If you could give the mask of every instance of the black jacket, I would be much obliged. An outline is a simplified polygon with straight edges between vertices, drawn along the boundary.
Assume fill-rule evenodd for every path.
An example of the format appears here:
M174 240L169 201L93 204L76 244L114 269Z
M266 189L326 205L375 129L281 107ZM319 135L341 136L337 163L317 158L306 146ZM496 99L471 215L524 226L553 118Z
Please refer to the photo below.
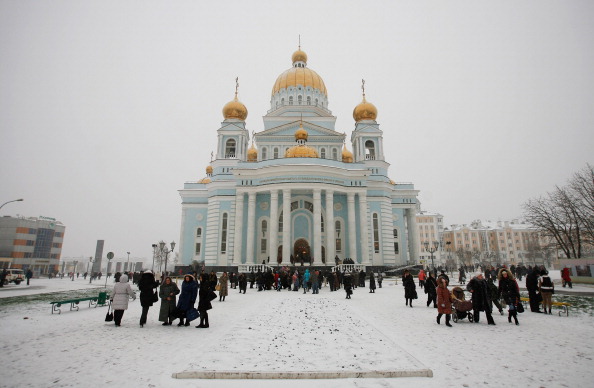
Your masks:
M153 300L155 290L159 285L159 283L155 281L154 275L151 273L143 273L139 281L138 286L140 293L140 301L141 305L145 307L153 305Z
M484 279L480 280L475 277L471 279L467 286L467 290L472 293L472 297L473 309L476 311L483 311L492 312L492 309L487 282Z

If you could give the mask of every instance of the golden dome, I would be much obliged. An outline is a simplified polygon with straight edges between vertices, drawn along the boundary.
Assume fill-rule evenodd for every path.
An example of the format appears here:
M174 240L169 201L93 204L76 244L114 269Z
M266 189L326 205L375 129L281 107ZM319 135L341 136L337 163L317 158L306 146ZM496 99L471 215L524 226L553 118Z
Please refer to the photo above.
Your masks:
M392 180L390 178L390 182L389 180L390 184L395 185L396 183Z
M211 167L210 165L206 167L206 174L208 175L212 175L213 171L212 165Z
M317 89L327 97L327 91L324 83L321 77L314 71L306 67L300 67L294 66L279 75L272 89L272 95L291 86L295 87L300 84L303 87L310 87ZM293 63L300 61L307 62L307 56L302 50L297 50L292 56Z
M247 161L249 162L253 162L257 161L258 153L258 152L253 143L252 141L252 144L250 148L248 149L247 154Z
M307 54L303 51L299 49L300 50L295 51L292 56L292 61L293 63L301 61L307 63Z
M222 112L225 119L231 119L229 118L238 119L244 122L247 117L248 113L247 109L244 104L237 100L237 94L234 99L226 104L223 108Z
M346 143L343 147L342 154L342 161L346 163L353 163L353 155L346 147Z
M307 140L308 138L308 133L302 126L302 124L301 123L299 129L295 132L294 137L295 135L295 140Z
M207 184L211 182L211 179L207 177L205 178L204 178L197 182L203 184Z
M363 101L355 107L353 113L353 117L356 122L363 120L376 120L377 114L377 108L373 104L366 101L364 96Z
M285 158L318 158L318 153L314 148L304 145L297 145L288 149L285 154Z

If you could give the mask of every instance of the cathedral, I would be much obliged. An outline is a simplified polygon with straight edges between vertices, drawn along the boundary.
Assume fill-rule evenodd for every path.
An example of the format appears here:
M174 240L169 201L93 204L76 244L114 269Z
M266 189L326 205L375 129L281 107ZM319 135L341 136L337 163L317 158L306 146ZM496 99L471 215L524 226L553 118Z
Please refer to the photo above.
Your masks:
M223 107L223 121L218 131L217 150L206 170L206 176L197 181L187 182L179 192L182 202L181 236L179 246L182 265L188 265L195 261L210 267L240 268L250 264L287 265L303 263L316 266L333 266L344 260L367 267L391 267L413 263L418 256L416 227L417 191L412 183L395 183L388 175L389 164L385 160L382 133L376 120L378 113L375 105L366 101L364 83L362 101L353 110L354 127L347 145L346 133L335 131L336 118L329 109L328 92L322 78L307 65L308 57L300 48L292 54L292 66L278 76L272 87L270 108L263 118L263 130L251 134L246 127L247 107L238 100L236 87L235 98Z

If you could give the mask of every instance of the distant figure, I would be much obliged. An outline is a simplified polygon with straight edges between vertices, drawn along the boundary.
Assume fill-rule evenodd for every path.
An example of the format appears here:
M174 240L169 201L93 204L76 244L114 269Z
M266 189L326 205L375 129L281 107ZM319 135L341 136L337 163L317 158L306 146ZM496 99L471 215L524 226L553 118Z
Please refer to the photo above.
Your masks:
M572 280L570 276L569 268L565 267L562 271L562 287L566 287L567 284L571 290L572 286Z
M7 276L7 272L4 268L0 274L0 287L3 287Z
M374 274L373 272L370 272L369 279L369 283L370 293L375 293L376 285Z
M407 268L404 272L402 280L403 281L403 285L405 289L405 293L406 305L412 307L412 303L413 299L417 299L418 298L415 285L414 280L409 270Z
M26 273L27 285L31 284L30 283L30 280L33 276L33 271L32 273L31 269L28 269Z
M352 289L352 278L351 274L347 272L347 273L344 274L343 283L344 288L346 293L346 299L351 299L351 296L353 292Z
M149 270L142 274L138 284L138 287L140 291L140 300L142 308L142 313L140 319L140 327L143 327L147 320L148 311L155 301L154 299L156 291L155 289L159 286L159 282L155 281L154 274Z
M211 283L209 279L205 274L201 274L200 281L199 297L198 308L197 308L200 313L200 324L195 328L209 328L209 323L208 310L212 309L211 298L211 293L215 294L212 289L215 286L211 286ZM216 293L213 297L216 298Z
M539 282L539 291L542 296L543 300L542 302L545 315L547 312L548 307L548 315L552 314L551 310L552 304L552 295L554 292L554 285L546 269L542 269L541 276Z
M438 324L440 324L440 320L443 314L447 315L446 316L446 326L451 327L450 320L452 312L452 296L448 288L448 280L444 277L440 276L438 279L437 294L438 314L436 320Z

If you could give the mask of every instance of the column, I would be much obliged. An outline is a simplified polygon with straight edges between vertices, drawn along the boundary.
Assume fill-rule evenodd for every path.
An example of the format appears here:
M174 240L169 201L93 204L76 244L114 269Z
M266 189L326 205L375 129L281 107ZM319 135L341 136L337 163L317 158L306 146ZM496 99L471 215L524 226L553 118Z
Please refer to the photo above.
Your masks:
M357 257L356 240L356 225L355 204L355 200L354 193L350 192L347 195L348 219L349 243L349 253L348 257L354 260L355 263L359 263L360 259Z
M270 258L270 263L273 265L277 265L278 248L278 218L279 220L278 211L278 190L271 190L270 211L269 234L269 245L268 249Z
M235 223L234 242L233 265L237 265L242 264L242 259L241 255L242 253L243 231L244 230L243 225L244 198L244 192L237 192L236 195Z
M333 198L334 192L331 190L326 190L326 216L325 220L326 240L326 265L335 265L334 259L336 255L335 249L336 245L335 236L335 226L333 212L334 214L334 205Z
M364 191L359 193L360 220L361 243L362 259L362 264L367 265L373 265L370 261L369 254L370 252L368 240L368 232L369 218L368 216L366 192Z
M290 240L291 232L290 213L291 191L290 189L284 189L283 192L283 254L282 265L290 265L291 244Z
M254 243L256 226L255 223L255 214L256 196L256 192L250 192L248 199L248 213L246 225L247 233L247 240L246 263L256 263L256 257L254 251Z
M314 221L314 233L313 237L314 249L314 265L322 265L321 256L322 258L321 247L322 234L321 229L321 189L313 189L313 201L314 209L313 213Z
M419 257L418 248L418 238L419 232L417 228L416 217L416 208L410 208L406 210L407 223L408 227L407 229L408 247L408 254L409 264L416 264Z

